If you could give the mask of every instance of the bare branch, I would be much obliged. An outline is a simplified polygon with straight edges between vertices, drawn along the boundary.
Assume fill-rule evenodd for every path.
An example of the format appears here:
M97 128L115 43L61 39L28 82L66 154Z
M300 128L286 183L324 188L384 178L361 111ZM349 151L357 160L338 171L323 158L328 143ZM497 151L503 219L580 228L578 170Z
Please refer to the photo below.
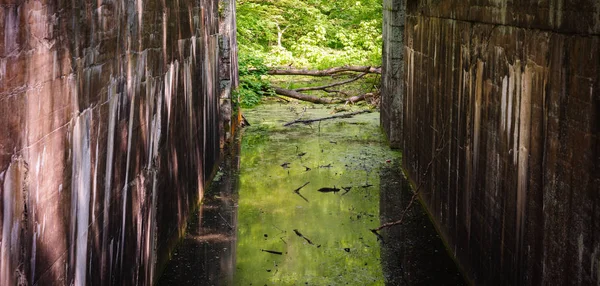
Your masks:
M294 120L283 125L285 126L289 126L295 124L301 123L304 124L308 124L321 121L339 118L350 118L356 115L365 113L369 113L372 111L370 110L360 110L362 111L357 111L355 112L337 115L322 118L306 120Z
M404 209L400 215L400 218L396 221L383 224L377 228L370 230L379 237L378 231L380 231L383 229L389 228L393 226L400 225L404 223L404 219L407 213L418 198L424 184L433 164L433 163L440 154L446 147L450 143L447 141L442 143L440 147L436 149L434 155L428 164L418 185L414 192L414 193L405 209ZM446 130L444 127L444 135ZM442 139L444 136L442 134Z
M329 88L338 86L350 83L356 81L361 78L368 74L369 73L361 73L361 74L355 77L348 80L334 83L328 85L313 87L308 87L295 89L295 91L299 92L304 91L325 90L324 91Z

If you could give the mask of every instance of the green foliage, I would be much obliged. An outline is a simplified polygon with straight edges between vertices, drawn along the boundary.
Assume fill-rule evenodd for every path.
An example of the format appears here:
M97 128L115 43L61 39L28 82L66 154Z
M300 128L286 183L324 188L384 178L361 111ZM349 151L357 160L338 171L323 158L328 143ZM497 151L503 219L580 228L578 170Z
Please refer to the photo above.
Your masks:
M239 100L241 107L246 108L252 107L258 104L262 96L267 95L272 95L273 92L269 83L262 77L267 74L268 69L264 64L262 59L248 54L241 54L239 60L239 68L240 84L236 94Z
M349 64L380 65L382 40L381 33L382 5L381 0L256 0L240 0L238 4L237 16L238 24L238 38L241 55L250 54L264 59L265 64L269 66L283 66L292 65L296 67L324 68Z

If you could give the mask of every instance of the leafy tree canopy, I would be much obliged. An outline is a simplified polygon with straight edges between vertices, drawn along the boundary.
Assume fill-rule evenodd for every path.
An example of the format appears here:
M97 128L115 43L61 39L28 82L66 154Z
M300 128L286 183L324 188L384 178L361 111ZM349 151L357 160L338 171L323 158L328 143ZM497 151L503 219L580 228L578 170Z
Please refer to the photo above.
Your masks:
M284 66L291 65L296 67L324 68L349 64L380 65L381 59L381 47L382 43L381 32L382 5L381 0L239 0L237 9L238 33L240 53L255 57L261 58L267 66Z

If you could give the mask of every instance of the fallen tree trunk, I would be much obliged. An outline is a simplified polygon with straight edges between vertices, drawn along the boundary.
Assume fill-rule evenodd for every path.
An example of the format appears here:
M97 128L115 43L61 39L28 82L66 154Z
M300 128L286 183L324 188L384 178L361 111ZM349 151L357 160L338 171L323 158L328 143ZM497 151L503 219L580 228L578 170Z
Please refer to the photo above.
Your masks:
M275 68L268 71L268 75L294 75L317 76L331 76L338 73L343 72L357 72L368 73L381 74L381 67L363 66L344 66L342 67L336 67L323 70L294 69L280 68Z
M294 120L283 125L287 127L291 125L300 123L304 124L308 124L321 121L334 119L339 118L350 118L356 115L365 113L369 113L372 111L368 110L360 110L362 111L358 111L350 113L338 115L331 116L322 118L306 120Z
M314 87L309 87L294 89L298 92L305 91L323 90L325 91L329 88L346 84L353 82L363 77L369 73L363 73L353 78L349 79L345 81L338 82L327 85Z
M350 104L349 103L353 104L364 100L368 97L370 97L374 96L374 93L368 93L357 96L354 96L347 99L346 104Z
M297 99L314 103L325 104L340 103L344 101L337 99L331 99L318 97L304 94L301 93L293 90L285 89L277 87L273 87L274 90L276 94L285 96Z

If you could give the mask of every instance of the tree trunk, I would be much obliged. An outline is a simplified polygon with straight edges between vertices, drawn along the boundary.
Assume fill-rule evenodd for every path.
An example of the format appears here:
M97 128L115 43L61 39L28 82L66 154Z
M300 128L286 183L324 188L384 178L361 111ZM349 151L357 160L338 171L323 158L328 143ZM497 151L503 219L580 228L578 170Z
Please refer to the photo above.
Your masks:
M317 76L331 76L343 72L357 72L368 73L381 74L381 67L361 66L344 66L342 67L336 67L324 70L293 69L279 68L275 68L268 71L268 75L294 75Z
M295 91L301 92L302 91L322 90L326 91L329 88L346 84L353 82L363 77L369 73L363 73L355 77L345 81L333 83L328 85L313 87L308 87L295 89Z

